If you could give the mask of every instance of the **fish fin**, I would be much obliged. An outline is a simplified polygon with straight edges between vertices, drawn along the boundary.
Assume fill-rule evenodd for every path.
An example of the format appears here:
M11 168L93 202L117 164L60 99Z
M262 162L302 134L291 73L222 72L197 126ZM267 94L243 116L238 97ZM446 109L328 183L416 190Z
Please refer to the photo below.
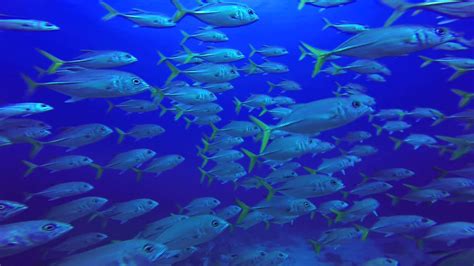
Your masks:
M191 34L190 36L186 31L182 30L180 31L183 36L183 38L181 42L180 41L180 45L184 45L189 38L191 38Z
M269 86L269 88L268 93L270 93L275 87L277 85L269 81L267 81L267 83Z
M330 27L334 26L333 25L327 18L323 17L322 16L322 20L323 20L325 24L322 29L323 31Z
M97 180L101 178L104 171L103 167L98 164L94 163L90 164L91 167L96 169L97 170L96 177Z
M212 123L210 124L212 131L210 138L211 140L214 139L219 130L214 124L215 123Z
M253 116L250 116L250 120L251 120L258 126L262 129L263 134L262 139L262 143L260 149L260 153L263 153L270 139L272 128L267 125L263 122L257 118Z
M166 63L171 72L171 73L168 78L166 82L166 84L168 84L175 78L179 75L181 71L174 66L173 64L168 61L166 61Z
M451 89L452 92L461 97L460 101L458 105L459 108L465 107L471 100L474 96L474 93L470 93L462 90L456 89Z
M363 178L363 179L360 184L364 184L365 183L369 180L369 176L361 172L360 174Z
M247 204L242 201L238 199L236 199L236 202L238 205L242 210L237 220L237 224L243 223L242 222L247 216L251 208L251 207L247 205Z
M326 51L318 49L304 42L301 42L301 44L315 56L317 60L312 73L312 77L314 78L320 71L323 65L326 61L329 55L330 57L331 53L331 52Z
M236 97L234 97L234 101L233 101L235 105L235 111L237 115L240 113L242 105L242 102Z
M321 250L323 247L324 246L320 243L314 240L310 239L307 241L311 244L313 248L316 253L316 254L320 254Z
M394 148L392 149L397 150L398 150L403 143L403 140L393 137L390 136L389 138L394 142Z
M106 21L110 20L115 17L121 14L120 13L112 7L108 4L103 1L98 2L108 11L108 12L109 13L102 17L102 20Z
M209 160L209 158L205 155L200 152L198 152L198 156L200 156L203 160L202 165L201 163L201 168L204 168L207 164Z
M423 68L431 64L434 60L434 59L424 56L418 56L425 62L423 62L421 66L420 64L420 68Z
M384 129L380 126L373 123L372 126L376 128L376 134L377 136L381 135L381 134L383 130Z
M162 53L159 51L157 51L157 55L158 54L160 58L158 62L157 61L157 65L159 65L168 60L168 57L167 57Z
M135 168L132 168L130 169L136 173L136 181L139 182L142 180L143 175L143 171L140 169L133 167Z
M318 173L317 170L309 167L303 167L308 173L314 175Z
M201 174L200 182L202 185L203 181L204 183L205 177L209 175L208 172L203 169L204 168L198 167L198 171L199 170Z
M30 77L25 74L21 73L21 76L23 80L24 80L27 85L28 90L27 91L27 95L30 96L34 94L37 88L37 87L41 85L42 84L38 83L30 78Z
M332 136L332 139L335 140L335 145L337 146L341 143L341 139L334 136Z
M240 149L248 156L250 160L248 169L248 173L251 173L254 168L255 165L258 159L258 155L244 148Z
M29 168L25 171L25 173L23 177L26 177L30 175L35 169L39 167L39 165L33 163L26 160L21 161Z
M124 132L124 131L117 127L115 127L116 132L119 134L119 137L117 141L117 144L121 144L123 141L127 133Z
M66 62L49 53L45 51L40 49L36 49L38 52L47 58L52 61L52 63L47 70L47 73L52 74L56 72L58 68L59 68Z
M302 10L307 2L309 1L307 0L300 0L298 6L298 10Z
M336 216L334 220L336 224L337 223L340 222L345 217L345 213L344 212L332 209L330 211L334 213Z
M262 106L262 108L261 106L262 110L259 114L258 117L259 115L259 117L264 115L264 114L268 112L268 108L267 110L266 106Z
M189 63L192 59L198 55L198 54L192 52L188 47L183 44L182 47L185 52L187 55L185 59L184 64L185 64Z
M253 45L251 44L249 44L250 50L251 48L251 53L249 54L249 58L251 58L254 54L255 56L255 54L257 51Z
M470 69L454 68L456 70L454 74L449 77L448 81L452 81L456 79L462 75L469 71L473 71Z
M108 107L106 113L110 113L115 107L114 103L110 102L112 101L107 100L106 101L108 105Z
M343 199L347 199L349 195L349 192L347 191L341 191L342 196L343 194Z
M190 11L185 8L180 2L179 0L172 0L172 4L176 7L177 11L176 12L173 16L173 21L176 22L177 22L182 19L185 15L189 13Z
M444 115L440 115L439 118L436 119L431 125L431 126L435 126L441 123L446 120L447 117Z
M263 185L264 188L267 189L268 193L266 197L266 201L270 201L273 197L276 192L276 190L262 178L258 177L256 177L260 184Z
M304 46L299 45L298 47L301 54L298 60L299 61L305 60L304 59L308 54L308 52L302 47Z
M386 194L390 199L391 197L392 202L392 206L396 206L400 201L400 198L399 197L389 193L386 193Z
M450 172L439 167L433 166L435 167L431 167L440 174L438 177L438 178L442 178L446 176L446 175Z
M361 239L361 240L365 241L367 238L369 233L369 229L360 225L356 224L354 224L354 227L362 232Z

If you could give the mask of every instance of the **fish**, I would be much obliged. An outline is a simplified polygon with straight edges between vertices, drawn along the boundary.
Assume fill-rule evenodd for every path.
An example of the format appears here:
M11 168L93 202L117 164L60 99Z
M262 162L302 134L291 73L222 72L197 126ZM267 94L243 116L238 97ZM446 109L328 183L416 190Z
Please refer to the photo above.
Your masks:
M207 83L218 83L227 82L235 79L239 77L240 75L237 69L233 66L229 64L224 64L204 63L182 70L177 69L176 67L169 62L165 62L171 71L171 73L167 80L167 83L171 82L173 79L181 73L198 82Z
M281 63L270 61L268 59L264 58L264 63L260 64L256 64L253 60L249 59L250 67L248 71L248 74L256 74L260 72L258 71L262 71L263 74L267 74L274 73L272 74L279 73L285 73L290 71L288 66Z
M364 182L369 179L372 179L380 181L396 181L414 176L416 174L413 171L405 168L389 168L381 170L375 172L371 175L369 176L363 173L359 173L364 179L363 183Z
M392 75L391 74L391 70L389 68L382 64L374 60L364 59L359 59L345 66L340 66L334 63L330 64L335 68L336 72L338 72L346 70L348 70L361 74L382 74L388 76Z
M432 147L437 143L436 139L430 136L423 134L410 134L410 135L403 139L398 139L394 137L390 137L390 138L394 143L394 150L398 150L403 143L406 143L412 145L414 150L416 150L422 146Z
M175 224L180 222L181 221L189 218L189 216L172 214L172 215L163 218L151 223L147 224L143 230L139 232L135 238L142 239L152 239L156 237Z
M35 197L43 197L48 198L48 201L53 201L64 198L69 197L80 195L92 191L95 187L89 183L83 182L66 182L51 186L45 189L35 193L27 193L25 201L28 201Z
M288 54L288 50L287 49L283 47L275 46L265 45L258 49L257 49L251 44L249 44L250 49L251 47L251 52L249 56L250 57L251 57L256 54L260 54L264 57L274 57L286 55Z
M322 233L318 240L314 240L310 239L309 242L312 246L315 252L319 254L323 248L327 247L331 247L337 249L341 244L354 239L359 239L363 241L367 238L368 233L368 229L367 229L360 226L356 227L344 227L327 230Z
M88 221L91 221L97 217L104 219L110 219L118 221L122 224L126 223L130 220L136 218L145 214L151 211L160 205L159 203L151 199L145 198L141 199L137 199L129 201L117 203L105 210L98 212L90 217Z
M394 187L390 184L382 181L372 181L374 182L369 182L360 184L346 194L356 195L360 197L365 197L371 195L385 192L393 188Z
M108 199L100 197L84 197L54 207L49 210L45 217L47 219L69 223L73 222L81 218L92 214L99 209L108 202Z
M131 54L127 52L122 51L100 50L81 50L82 54L74 59L70 60L65 60L61 59L46 51L39 49L36 50L41 54L51 61L53 62L46 71L49 75L55 73L64 66L75 66L83 68L91 69L95 69L112 68L119 67L127 65L134 63L139 60Z
M384 234L385 237L389 237L396 234L406 234L411 233L415 231L426 229L436 225L436 222L428 218L422 216L414 215L397 215L393 216L383 216L379 217L377 221L370 227L370 231L379 233Z
M470 238L474 237L474 224L469 222L455 221L456 222L451 222L440 224L430 227L426 234L423 238L423 240L431 240L445 242L449 246L454 245L458 240Z
M462 108L469 104L474 96L474 93L472 93L457 89L452 89L451 91L462 98L460 100L458 106L458 107Z
M238 160L244 157L243 153L237 150L221 150L211 156L207 156L201 153L199 153L199 157L203 158L203 163L201 164L201 168L204 168L207 164L209 160L210 160L219 164L220 163L233 162Z
M342 211L331 210L336 215L335 220L334 218L335 223L349 223L357 221L363 221L368 215L372 213L376 216L378 216L376 209L381 205L376 199L370 198L365 198L359 201L354 201L353 205Z
M98 2L108 11L108 14L103 17L102 20L107 21L115 17L119 16L124 18L133 22L135 28L141 27L162 28L167 28L176 26L176 22L172 18L165 15L159 13L151 12L136 8L132 9L132 11L128 13L123 13L116 10L108 4L103 1Z
M28 209L28 206L22 203L6 200L0 200L0 222L2 222L10 218L18 215Z
M229 40L229 38L226 33L211 27L204 27L199 30L189 35L186 31L182 30L180 31L183 36L183 40L179 44L184 45L190 38L198 40L202 42L215 42L213 43L225 42Z
M154 159L149 163L142 169L132 168L137 174L137 180L140 180L142 172L153 173L157 176L161 175L164 172L172 169L176 167L182 163L186 159L182 156L177 154L172 154L168 155L164 155Z
M180 212L184 212L186 216L192 216L202 214L206 214L210 212L213 209L220 205L221 203L218 199L211 197L200 197L202 198L198 198L194 199L188 204L181 209Z
M136 95L152 88L141 78L134 74L122 71L115 70L93 69L81 69L81 70L62 75L49 82L36 82L26 75L21 74L28 87L28 94L33 94L38 87L45 87L71 97L64 102L70 103L93 98L112 98Z
M269 88L268 92L270 93L274 88L278 88L279 89L283 92L292 91L301 91L302 89L301 85L294 81L285 79L277 83L272 83L274 82L267 81L268 86L269 84Z
M139 167L144 163L148 161L153 158L156 154L156 152L152 150L148 149L133 149L128 151L120 153L116 155L111 159L109 163L104 166L104 169L111 169L120 170L120 174L122 174L128 170Z
M309 173L313 174L320 173L325 174L331 176L334 174L332 173L340 172L345 175L345 169L350 168L348 167L353 167L356 163L361 162L361 158L353 155L343 155L341 156L335 157L333 158L323 159L322 163L316 169L312 169L307 167L305 168Z
M188 63L195 57L202 59L207 62L214 63L229 63L238 61L244 59L245 57L242 52L236 49L230 48L226 48L208 47L208 49L198 53L193 52L189 48L182 44L183 49L187 53L188 57L186 59L184 63Z
M326 8L333 7L337 7L341 6L355 2L355 0L299 0L298 10L299 9L300 10L306 5L312 5L317 7Z
M133 138L137 141L145 139L151 139L156 137L165 133L165 129L159 125L155 124L139 124L134 126L126 132L117 127L115 127L116 132L119 134L119 138L117 142L118 144L122 143L125 137L129 136Z
M235 137L239 137L243 138L247 137L251 137L259 133L260 133L260 128L258 126L253 123L249 121L240 121L234 120L232 121L220 128L214 127L211 126L213 130L211 137L211 140L217 134L223 134Z
M334 28L341 32L348 33L359 33L368 30L368 27L364 25L358 24L352 24L348 23L342 24L337 24L331 23L328 19L323 17L324 18L322 18L325 24L322 30L326 30L328 28Z
M39 165L28 161L23 159L23 162L28 168L23 176L26 177L33 173L34 170L38 168L43 168L47 169L52 173L61 172L59 171L75 169L86 166L89 166L97 169L97 179L102 175L102 167L94 162L90 157L79 155L66 155L68 156L63 156L53 159L48 162Z
M398 266L399 264L400 263L396 260L392 258L384 257L379 257L367 261L362 264L362 266Z
M173 17L173 21L177 22L187 15L191 15L196 18L209 25L217 27L236 27L250 24L259 20L259 17L254 10L247 5L242 3L212 2L204 4L194 9L188 9L183 6L179 0L172 0L173 5L175 6L177 10Z
M443 113L436 109L424 107L417 107L411 111L406 114L407 116L414 117L418 123L422 118L425 118L435 120L435 121L445 116Z
M244 217L244 219L237 224L237 227L242 228L246 230L260 223L265 223L267 228L269 227L269 220L275 218L270 215L270 214L259 211L253 211L248 214L248 215Z
M137 113L137 114L141 114L158 110L159 106L155 101L132 99L133 100L129 100L119 103L120 104L115 104L109 101L107 101L107 102L109 106L107 112L108 113L114 109L114 108L118 108L124 111L128 114Z
M364 157L376 154L378 151L379 150L375 147L370 145L356 145L349 149L351 150L345 151L341 149L340 150L343 155L351 155L359 157Z
M57 256L66 255L71 255L81 250L88 248L97 244L104 241L109 238L108 235L102 233L96 232L92 232L90 233L86 233L70 237L63 241L59 244L47 250L47 252L44 257L47 258L52 258Z
M386 79L382 76L378 74L368 74L370 75L366 75L366 80L369 81L377 82L381 83L386 82Z
M28 19L12 18L0 18L0 30L15 31L38 32L43 32L56 31L60 30L60 27L49 22L41 20ZM1 15L0 17L4 17L6 15Z
M449 77L448 81L452 81L456 79L467 72L472 71L474 70L474 58L454 57L446 57L442 58L434 59L424 56L420 56L420 57L424 62L420 67L422 68L427 66L433 62L436 62L444 65L454 69L455 73Z
M416 203L418 205L424 202L429 202L434 203L450 196L449 192L437 189L428 189L420 188L407 184L403 184L407 187L411 189L411 191L404 195L400 197L393 195L389 193L385 194L392 199L392 205L397 205L400 200L405 200Z
M24 221L15 223L0 225L0 258L2 258L21 253L31 249L45 244L64 235L73 229L73 226L69 224L50 220L32 220L28 221Z
M304 42L300 43L318 59L313 70L312 77L316 76L329 56L334 55L339 55L355 57L365 59L374 59L392 56L400 56L434 47L443 43L451 41L455 39L455 35L447 29L441 27L437 28L433 28L415 25L400 25L381 28L375 28L364 31L352 37L341 44L331 51L323 51Z
M54 109L52 106L42 103L26 102L24 103L17 103L5 105L0 107L0 119L4 119L16 116L26 117L35 114L51 111Z
M228 220L238 215L242 210L242 208L236 205L230 205L228 206L216 211L216 216L217 216L225 220Z
M412 125L404 121L388 121L382 126L380 126L376 124L371 124L376 128L376 132L377 136L381 135L382 131L385 130L391 135L392 134L395 132L404 132L404 130L409 129L411 126Z
M400 109L396 108L392 108L390 109L383 109L379 110L379 112L370 116L369 117L369 122L370 122L375 118L377 118L383 121L386 120L396 119L403 120L404 117L409 114L407 111Z
M346 135L341 138L338 138L333 136L332 138L336 141L334 145L338 145L342 142L346 142L350 144L357 143L357 142L362 143L366 140L371 138L372 136L372 134L370 132L366 131L351 131L347 133L346 134Z
M260 112L260 116L261 115L265 114L268 106L275 104L273 97L263 94L252 94L244 101L239 100L237 97L234 97L235 111L238 115L240 113L241 109L243 106L249 108L249 112L251 112L255 109L261 108L263 110Z
M156 261L164 254L167 249L165 245L152 241L137 239L131 239L101 246L94 249L63 258L56 262L56 265L61 266L77 266L86 264L91 265L111 265L123 263L137 264L138 263L152 263Z

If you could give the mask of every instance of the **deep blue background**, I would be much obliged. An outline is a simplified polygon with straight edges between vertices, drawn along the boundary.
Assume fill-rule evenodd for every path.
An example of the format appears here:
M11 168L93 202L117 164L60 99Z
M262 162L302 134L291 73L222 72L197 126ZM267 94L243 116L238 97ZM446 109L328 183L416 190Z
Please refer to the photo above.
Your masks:
M161 155L176 153L186 156L186 161L176 169L157 177L146 175L141 183L137 183L131 171L119 176L115 170L106 170L102 179L96 182L93 169L86 168L49 174L41 168L27 178L22 178L25 168L20 160L28 158L29 145L21 144L0 149L0 198L21 201L25 192L36 192L59 182L84 180L91 183L97 188L91 194L109 198L111 202L123 201L141 197L150 197L160 202L160 206L152 213L121 227L111 222L105 231L114 239L126 239L132 237L146 223L177 211L176 204L185 204L195 197L212 195L220 199L224 206L233 202L236 196L252 203L263 198L264 191L234 191L232 184L220 185L216 183L209 187L199 184L199 173L196 168L200 163L195 147L204 133L210 129L194 127L185 130L183 121L175 122L170 114L160 118L157 113L127 115L119 109L106 114L107 104L102 100L88 100L65 105L66 96L44 88L39 89L32 98L24 98L26 87L20 77L21 72L35 75L33 65L47 67L49 61L36 52L34 48L41 48L63 59L70 59L80 54L79 50L84 49L129 51L140 61L123 69L137 74L151 84L161 86L170 72L164 65L156 66L158 49L168 56L179 49L180 29L192 32L205 25L190 16L183 19L176 28L164 29L133 28L131 22L118 18L105 22L100 19L107 12L95 1L49 0L2 0L0 13L21 17L47 20L61 27L61 31L40 33L18 32L0 32L0 79L2 87L0 103L20 102L25 100L45 102L55 107L55 111L31 117L52 124L54 134L64 127L96 122L126 130L139 123L158 123L168 131L152 141L134 142L131 138L116 146L117 133L96 144L81 148L72 153L90 156L99 164L106 164L116 153L139 147L151 148ZM222 114L224 123L233 119L248 119L245 110L238 117L233 110L232 97L246 98L252 93L267 93L266 80L278 81L280 77L295 80L302 84L304 91L286 94L301 103L331 96L335 80L341 83L352 82L353 73L330 78L322 74L311 80L312 65L309 59L298 63L298 44L301 40L323 49L332 49L349 36L331 29L321 32L323 16L335 22L343 20L380 27L392 11L374 0L359 1L355 4L319 12L317 8L307 6L300 12L296 9L297 1L244 1L255 9L260 18L258 22L244 27L224 29L231 41L216 46L237 48L248 54L248 45L280 45L288 48L291 54L274 60L289 65L291 71L287 74L277 75L241 77L233 82L235 90L219 96L218 102L226 109ZM450 92L451 88L472 89L474 75L469 73L450 83L446 81L453 71L434 64L420 70L421 60L415 55L380 59L393 71L386 83L368 83L362 79L357 80L369 87L369 94L377 99L377 108L401 108L410 110L416 107L435 107L448 115L457 111L458 97ZM348 188L360 182L359 172L369 172L390 167L405 167L416 171L416 176L406 182L422 186L437 176L432 166L454 169L472 161L472 154L454 162L445 157L439 157L437 151L425 148L414 151L406 144L397 152L392 151L392 143L385 134L368 142L381 150L377 155L369 157L342 177ZM375 196L382 204L379 210L380 215L415 214L427 216L439 222L459 220L474 221L473 205L440 203L418 206L404 202L393 208L385 196ZM171 15L175 10L168 0L128 1L109 0L108 3L120 11L127 11L134 7L161 12ZM431 120L418 123L408 119L414 126L408 131L436 135L452 135L467 133L453 121L447 121L436 127L430 127ZM292 235L317 237L317 231L325 228L325 222L320 219L312 222L306 217L298 220L290 230ZM29 203L31 209L12 221L38 218L59 201L53 203L37 198ZM348 126L323 133L320 138L327 140L355 129L375 131L364 118ZM436 25L435 13L423 12L417 16L405 15L396 23ZM64 154L64 149L47 146L33 162L42 163ZM448 26L470 38L474 38L473 19L453 23ZM460 56L472 56L472 51L460 52L424 51L424 55L437 58L449 54ZM102 229L98 224L79 221L76 225L76 233ZM302 158L301 164L316 167L323 156ZM5 261L5 265L26 265L24 255ZM206 44L199 46L195 40L189 40L187 44L194 51L205 49ZM408 190L398 185L392 193L401 195ZM258 149L249 138L244 146ZM323 157L337 156L339 151L335 150ZM183 1L186 6L194 5L194 1ZM347 58L340 61L342 65L353 59ZM36 256L40 251L31 251ZM406 133L395 136L404 137Z

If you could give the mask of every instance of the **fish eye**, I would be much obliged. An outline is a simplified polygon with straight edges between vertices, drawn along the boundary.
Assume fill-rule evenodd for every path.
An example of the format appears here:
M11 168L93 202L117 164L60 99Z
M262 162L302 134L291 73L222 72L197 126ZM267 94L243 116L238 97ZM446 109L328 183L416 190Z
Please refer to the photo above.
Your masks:
M390 259L386 259L386 262L391 264L393 261Z
M25 108L26 111L31 111L31 108Z
M260 256L266 256L266 253L263 251L261 251L260 254Z
M104 237L100 234L97 234L96 236L97 238L101 238Z
M219 221L217 220L213 220L211 223L212 226L214 227L218 227L219 225Z
M147 253L152 253L154 251L154 247L152 245L148 244L146 244L143 248L143 250Z
M2 210L6 209L6 206L2 204L0 204L0 210Z
M229 71L233 74L237 73L234 71L236 70L234 70Z
M334 180L331 180L330 183L331 185L335 185L338 183Z
M135 78L135 79L132 80L132 81L134 85L138 85L142 83L141 82L140 80Z
M54 25L50 23L49 23L44 24L48 27L53 27Z
M152 154L152 152L153 151L149 150L148 149L147 154Z
M147 202L149 205L153 205L155 203L153 201L149 201Z
M358 101L354 101L353 100L352 105L354 108L359 108L361 105L362 104Z
M436 34L440 36L444 35L446 33L446 29L442 28L436 28L435 31Z
M52 230L56 229L56 225L54 224L47 224L43 226L42 225L42 229L45 231L54 231Z
M124 56L127 58L132 58L132 56L128 54Z
M421 219L422 223L427 223L428 221L428 219L424 218Z
M304 202L304 207L309 207L309 203L308 202Z
M254 15L254 11L251 9L249 9L248 12L249 15Z
M44 104L41 104L40 107L44 108L48 107Z

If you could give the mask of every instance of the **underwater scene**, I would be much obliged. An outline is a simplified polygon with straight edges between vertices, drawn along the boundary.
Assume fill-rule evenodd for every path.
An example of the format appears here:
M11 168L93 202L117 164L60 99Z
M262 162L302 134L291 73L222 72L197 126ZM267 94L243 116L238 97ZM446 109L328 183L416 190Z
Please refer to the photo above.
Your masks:
M474 266L474 0L85 0L0 0L0 60L2 88L0 102L0 266L163 266L167 265L240 266L399 266Z

